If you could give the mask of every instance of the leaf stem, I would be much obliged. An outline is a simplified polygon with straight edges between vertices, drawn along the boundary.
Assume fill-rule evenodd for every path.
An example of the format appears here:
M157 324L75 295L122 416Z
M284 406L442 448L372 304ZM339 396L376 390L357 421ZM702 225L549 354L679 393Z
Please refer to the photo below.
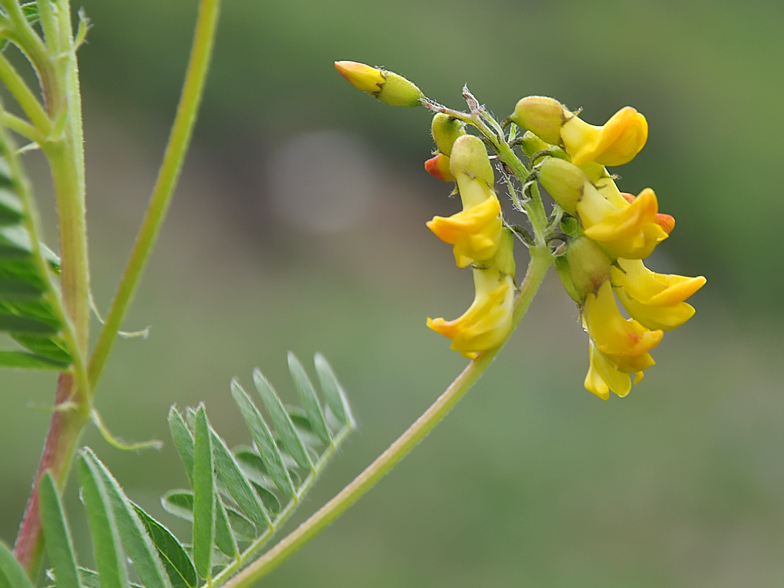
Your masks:
M220 0L201 0L191 55L180 101L164 157L152 195L135 243L92 355L88 371L91 390L95 387L111 350L158 235L170 203L188 147L202 95L210 60L219 10Z
M51 131L51 122L44 108L27 84L1 52L0 54L0 79L8 89L22 108L34 126L41 132L46 135Z
M504 345L495 349L484 352L474 359L437 400L380 456L335 497L268 552L224 584L221 588L248 588L271 571L336 519L368 491L395 466L445 417L481 376ZM525 314L552 262L552 256L547 247L537 246L531 248L531 260L514 307L513 322L515 327Z

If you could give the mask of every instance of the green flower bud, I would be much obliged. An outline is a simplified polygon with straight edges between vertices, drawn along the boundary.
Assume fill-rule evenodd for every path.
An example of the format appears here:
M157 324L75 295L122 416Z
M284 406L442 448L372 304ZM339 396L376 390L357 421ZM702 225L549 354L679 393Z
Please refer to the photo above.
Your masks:
M396 73L376 68L360 63L348 61L335 62L335 67L344 78L357 88L372 95L381 101L394 106L403 106L414 107L420 105L420 100L425 98L424 94L412 83Z
M439 152L447 156L451 155L452 148L457 138L465 134L465 126L463 122L448 115L443 113L437 113L433 118L431 128L432 136Z
M450 157L450 165L452 174L456 177L461 174L481 180L491 187L494 186L495 181L493 169L490 163L484 143L476 136L467 134L457 138L453 145Z
M561 139L560 131L564 123L571 114L562 104L555 99L541 96L529 96L518 101L514 113L511 118L513 122L526 129L531 131L548 143L554 145L561 145Z
M396 73L382 70L385 81L377 95L378 99L383 102L395 106L415 107L420 105L420 100L425 99L424 95L418 87L408 80Z
M556 257L556 268L563 284L570 296L582 306L587 295L596 293L603 283L610 279L611 260L602 248L594 241L586 237L581 237L576 239L569 239L565 253Z
M582 196L585 184L589 181L588 177L580 168L566 161L549 156L539 167L538 179L541 184L558 204L569 214L577 216L576 207Z

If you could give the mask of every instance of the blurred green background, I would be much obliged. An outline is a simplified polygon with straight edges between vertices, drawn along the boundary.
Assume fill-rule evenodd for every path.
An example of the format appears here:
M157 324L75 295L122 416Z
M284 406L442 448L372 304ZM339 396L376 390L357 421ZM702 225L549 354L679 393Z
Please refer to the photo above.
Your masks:
M360 428L301 510L300 519L322 504L379 454L442 391L465 364L443 338L425 328L426 316L456 317L471 303L472 285L468 272L454 269L451 251L423 226L430 216L455 212L446 187L423 172L431 147L427 112L385 106L351 88L334 70L332 61L347 59L385 66L414 80L429 95L458 109L464 83L502 119L525 94L553 95L597 124L628 103L645 113L651 129L648 145L635 161L619 169L626 192L654 187L662 210L677 217L677 229L649 261L655 270L708 277L708 285L692 300L699 312L685 327L667 335L654 354L657 364L627 398L602 402L581 387L589 356L576 309L552 274L514 337L486 376L438 429L368 496L265 580L268 586L372 586L723 587L784 585L784 412L781 291L784 286L784 249L776 239L783 208L780 143L784 125L784 5L779 1L594 1L387 2L293 0L283 3L225 0L213 64L194 141L170 215L125 328L152 327L149 340L120 340L100 386L97 405L109 427L126 439L162 438L168 442L160 453L125 454L108 447L93 430L84 435L134 498L159 515L158 497L166 490L188 484L167 435L166 409L206 401L213 424L233 444L249 442L227 387L234 374L247 385L256 365L285 393L291 393L284 354L291 348L307 363L317 349L331 360L354 405ZM144 210L177 101L196 13L196 0L83 1L94 26L80 55L84 93L91 256L96 300L106 309ZM49 417L27 406L52 403L53 375L1 372L0 539L14 540ZM51 205L46 169L37 155L26 156L44 209ZM70 484L71 520L83 532L83 516ZM89 542L81 533L78 549L89 558ZM48 212L48 239L56 240Z

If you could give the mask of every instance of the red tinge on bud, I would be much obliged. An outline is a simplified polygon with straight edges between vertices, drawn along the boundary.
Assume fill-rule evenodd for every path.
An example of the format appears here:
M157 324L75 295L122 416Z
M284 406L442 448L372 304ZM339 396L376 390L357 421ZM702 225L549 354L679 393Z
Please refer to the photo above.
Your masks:
M437 153L434 157L425 161L424 167L429 174L438 179L445 182L453 182L455 179L450 170L450 161L449 157L441 153Z
M668 235L674 230L675 224L675 220L673 216L661 213L657 213L655 221ZM636 197L631 194L621 192L621 196L629 203L633 203Z

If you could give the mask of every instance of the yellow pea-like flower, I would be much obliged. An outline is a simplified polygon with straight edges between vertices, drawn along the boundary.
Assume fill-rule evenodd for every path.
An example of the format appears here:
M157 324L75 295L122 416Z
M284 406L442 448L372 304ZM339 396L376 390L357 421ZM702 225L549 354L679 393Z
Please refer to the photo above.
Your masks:
M665 331L677 328L691 318L696 310L684 301L702 287L707 282L703 276L693 277L659 274L650 271L641 260L617 259L620 268L612 268L612 280L616 294L630 316L646 328Z
M428 327L452 340L451 349L462 353L465 357L474 359L480 352L496 348L505 341L512 329L512 317L515 289L512 276L504 274L496 269L473 269L474 280L476 292L474 301L464 314L455 320L447 321L442 318L427 319Z
M588 294L583 309L583 323L598 352L618 371L629 374L637 374L638 379L642 377L641 372L655 363L648 351L653 348L661 341L663 334L662 330L649 330L634 319L625 319L619 312L610 282L608 281L601 286L596 294Z
M646 189L630 204L619 207L614 205L590 184L586 184L582 196L576 207L578 215L585 229L586 236L599 242L611 255L628 259L643 259L651 253L657 244L667 238L668 234L658 222L658 205L655 194L652 189Z
M560 129L561 140L573 163L578 166L592 161L607 166L617 166L631 161L644 146L648 135L648 126L645 117L632 107L623 107L602 126L596 126L586 123L577 116L573 116L564 122Z

